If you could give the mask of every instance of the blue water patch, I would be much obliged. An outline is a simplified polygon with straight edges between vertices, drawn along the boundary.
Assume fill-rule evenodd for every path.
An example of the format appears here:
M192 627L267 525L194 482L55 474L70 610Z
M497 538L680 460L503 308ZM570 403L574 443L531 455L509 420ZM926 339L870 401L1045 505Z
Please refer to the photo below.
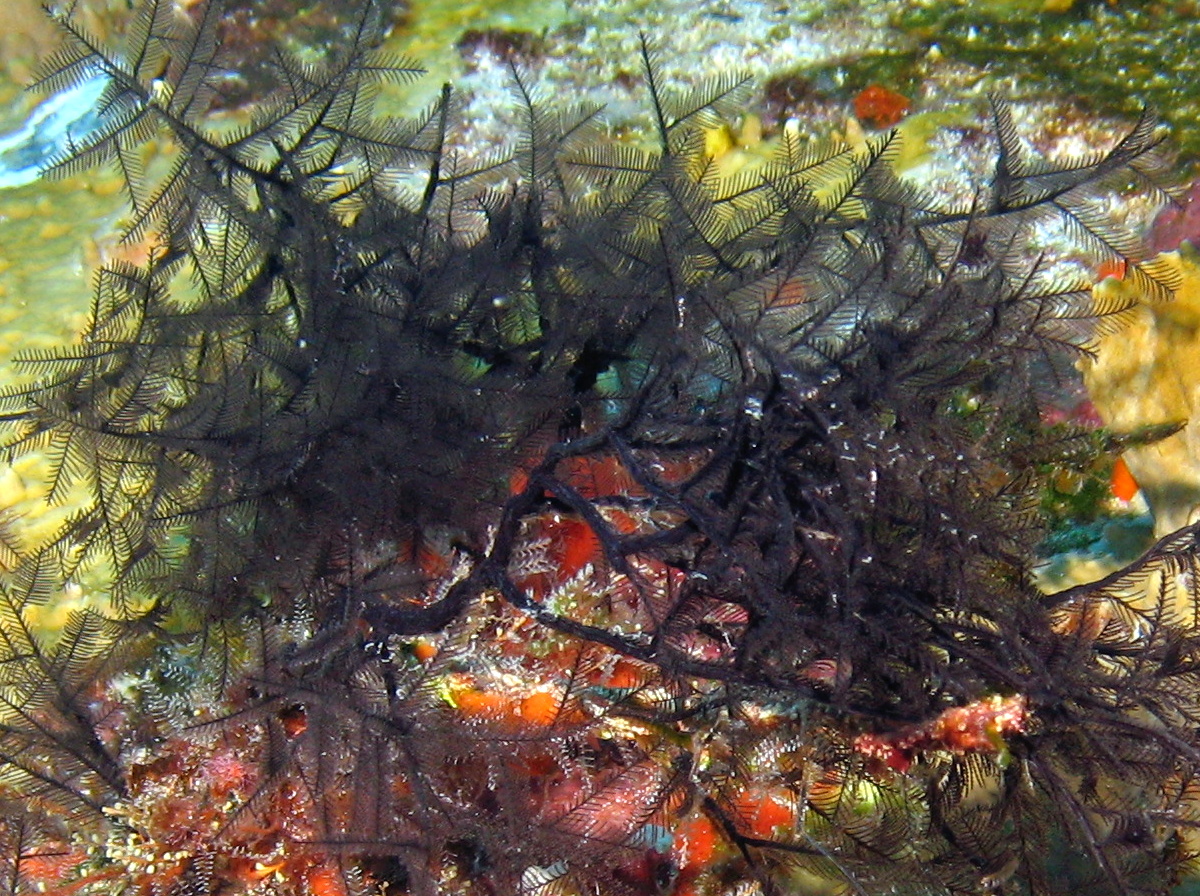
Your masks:
M674 835L669 829L656 824L646 824L635 833L629 842L630 846L646 848L665 856L671 849L674 842Z
M18 187L32 182L39 178L48 164L70 146L85 144L88 136L102 124L107 110L99 103L108 82L107 76L97 75L73 87L51 96L36 107L21 128L0 139L0 188Z

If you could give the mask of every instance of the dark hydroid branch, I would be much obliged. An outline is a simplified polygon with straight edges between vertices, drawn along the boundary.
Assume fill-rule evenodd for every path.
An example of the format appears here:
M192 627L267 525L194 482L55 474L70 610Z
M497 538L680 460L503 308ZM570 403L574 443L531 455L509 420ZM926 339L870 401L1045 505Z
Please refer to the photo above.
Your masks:
M646 37L639 53L658 139L650 150L614 144L593 127L602 110L553 106L524 71L511 76L524 127L512 146L480 158L453 149L458 104L450 87L414 122L373 118L376 88L415 71L382 51L382 9L367 1L322 65L277 56L277 86L234 133L209 127L205 114L222 86L221 3L200 3L184 18L167 2L146 2L122 52L108 51L67 18L65 46L42 70L50 88L106 75L106 123L50 166L66 172L109 161L128 184L132 216L124 236L155 246L145 265L111 262L98 273L90 323L78 346L24 358L36 381L4 395L11 447L51 459L51 500L75 509L47 550L25 558L9 593L1 737L7 792L37 801L3 829L17 880L30 837L78 858L70 873L96 887L115 848L107 815L128 819L148 860L130 864L130 893L335 892L602 894L785 892L816 881L854 892L1161 892L1191 854L1197 767L1194 534L1188 529L1110 579L1049 600L1031 586L1030 566L1044 531L1037 503L1056 470L1090 462L1105 440L1043 425L1038 399L1128 306L1104 299L1037 239L1053 223L1076 257L1122 260L1142 293L1166 300L1175 282L1096 202L1130 187L1162 194L1163 136L1148 115L1097 156L1052 162L1031 152L1002 101L991 105L997 158L967 203L898 177L896 133L851 146L784 135L763 165L728 178L705 148L704 131L740 104L744 78L719 75L682 97L670 94ZM30 572L111 577L124 622L77 615L53 647L25 623L49 589ZM41 829L55 816L100 833L81 858L71 837ZM161 176L141 169L142 144L164 137L174 152ZM1044 845L1054 840L1083 856L1079 873L1053 874ZM169 827L179 817L203 834L177 850Z

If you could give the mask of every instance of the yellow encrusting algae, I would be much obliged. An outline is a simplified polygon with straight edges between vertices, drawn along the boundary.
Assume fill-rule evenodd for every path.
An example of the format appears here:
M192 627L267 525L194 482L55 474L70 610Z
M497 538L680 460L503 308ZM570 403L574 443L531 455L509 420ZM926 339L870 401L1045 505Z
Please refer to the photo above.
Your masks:
M1090 396L1106 425L1117 431L1130 431L1152 424L1189 423L1200 409L1200 253L1186 242L1178 250L1161 256L1177 271L1180 283L1173 301L1165 303L1145 301L1140 297L1131 312L1129 324L1099 338L1095 360L1080 364ZM1124 455L1130 470L1144 492L1154 514L1156 535L1163 536L1200 518L1200 427L1187 425L1178 433L1149 445L1130 448ZM1100 303L1136 289L1129 281L1107 276L1094 289Z

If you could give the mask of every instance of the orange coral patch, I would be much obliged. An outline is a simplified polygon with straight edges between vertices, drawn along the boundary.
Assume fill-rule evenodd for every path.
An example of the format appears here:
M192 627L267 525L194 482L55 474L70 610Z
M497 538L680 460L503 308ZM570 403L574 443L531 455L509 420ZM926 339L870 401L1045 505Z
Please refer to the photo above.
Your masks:
M878 128L889 128L894 126L903 118L910 108L910 101L902 95L879 85L870 85L855 97L854 106L855 115L859 120Z
M557 525L560 550L558 567L563 578L570 578L579 572L588 564L599 558L601 551L600 540L589 524L580 520L564 519Z
M674 847L681 873L701 870L712 862L724 838L713 823L706 815L698 814L685 820L676 833Z
M530 724L543 727L547 727L555 723L560 713L561 703L557 695L544 691L540 691L529 694L520 700L519 713L522 720Z
M453 704L463 716L469 719L491 723L503 730L514 731L530 728L545 728L561 723L578 721L584 717L580 710L565 705L562 696L554 691L542 690L528 692L523 694L497 690L484 690L467 687L453 691Z
M751 787L739 794L734 801L734 809L739 822L738 826L743 834L760 839L770 839L776 836L778 829L791 827L795 825L796 817L789 792L780 790L772 791L759 787Z
M1114 496L1123 501L1131 501L1139 490L1138 484L1132 475L1123 458L1118 458L1114 464L1111 476L1111 489Z
M290 738L294 738L303 733L307 728L307 714L303 705L294 704L283 709L279 712L279 719L286 735Z
M636 482L618 457L611 456L583 456L568 458L564 463L566 482L586 499L593 500L597 498L616 495L644 497L645 493Z
M618 657L610 668L600 673L596 679L601 686L617 689L632 689L644 686L654 675L656 671L653 666L625 658Z
M306 876L307 892L312 896L347 896L347 890L341 875L327 867L320 867L309 872Z
M1098 266L1097 273L1098 280L1110 277L1117 279L1124 279L1127 269L1127 262L1123 259L1113 259L1104 261Z
M413 654L416 659L423 663L429 662L437 655L438 651L437 645L428 639L420 638L413 642L412 647Z

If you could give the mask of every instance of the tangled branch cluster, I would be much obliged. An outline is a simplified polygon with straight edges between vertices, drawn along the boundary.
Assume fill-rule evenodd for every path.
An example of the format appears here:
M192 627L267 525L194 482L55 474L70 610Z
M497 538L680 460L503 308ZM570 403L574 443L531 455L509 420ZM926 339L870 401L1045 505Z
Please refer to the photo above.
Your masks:
M235 133L211 127L205 115L222 91L221 4L146 0L123 53L112 53L64 17L65 47L43 69L49 88L104 75L104 125L50 167L70 174L107 161L122 174L132 206L124 238L154 244L147 264L113 263L99 271L91 321L79 345L25 358L33 384L6 393L10 447L51 459L51 500L76 506L47 548L28 552L8 520L0 724L6 892L275 893L649 894L1162 892L1190 865L1197 821L1196 530L1184 529L1108 580L1047 597L1030 583L1041 494L1056 471L1092 461L1095 437L1042 423L1038 396L1127 307L1100 304L1074 267L1047 261L1037 242L1051 224L1094 261L1120 260L1142 294L1168 300L1171 274L1102 213L1101 197L1133 188L1161 195L1161 133L1146 116L1100 157L1051 162L1030 151L1002 102L992 104L996 158L966 205L924 191L894 174L894 133L854 146L805 140L786 129L768 163L728 177L705 151L705 131L742 102L743 79L720 76L679 97L662 85L648 41L639 63L657 130L653 149L608 142L594 126L601 109L556 109L513 70L524 128L514 146L481 161L449 149L457 106L451 90L415 122L373 117L376 90L417 71L380 53L381 11L365 1L336 58L319 66L277 55L277 89ZM79 612L53 637L29 623L69 580L98 570L112 580L120 619ZM170 165L149 175L141 164L148 140L170 146Z

